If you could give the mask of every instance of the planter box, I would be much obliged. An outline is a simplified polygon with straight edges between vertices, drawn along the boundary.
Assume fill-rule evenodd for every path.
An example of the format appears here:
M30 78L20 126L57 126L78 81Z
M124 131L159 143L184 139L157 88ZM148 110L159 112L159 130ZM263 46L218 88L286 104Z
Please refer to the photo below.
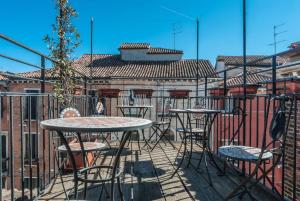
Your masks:
M170 97L177 98L185 98L189 97L189 92L192 90L168 90L169 94L170 92Z
M118 97L120 90L121 89L99 89L99 95L103 97L116 98Z
M223 96L224 94L224 89L211 89L209 93L213 96ZM225 94L226 95L228 90L227 89Z
M229 92L233 95L243 95L244 91L244 89L241 85L240 87L233 87L229 88ZM246 88L246 93L249 94L256 94L257 92L258 86L256 85L248 85Z
M287 81L281 80L283 81L277 81L276 84L276 93L280 94L285 93L299 93L300 91L300 80L285 80ZM267 85L267 89L268 93L272 93L272 83L268 83Z
M153 90L151 89L133 89L134 95L145 95L147 99L148 98L151 98L153 93Z

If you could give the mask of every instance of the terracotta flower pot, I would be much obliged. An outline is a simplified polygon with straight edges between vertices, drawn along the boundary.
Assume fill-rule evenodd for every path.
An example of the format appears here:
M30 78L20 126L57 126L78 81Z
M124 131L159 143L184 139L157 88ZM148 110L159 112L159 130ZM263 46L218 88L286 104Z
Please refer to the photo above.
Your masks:
M120 90L121 89L113 89L107 88L109 89L99 89L99 95L103 97L116 98L118 97Z
M137 95L146 95L146 98L151 98L153 93L153 90L151 89L133 89L134 94Z
M300 91L300 80L283 80L281 81L277 81L276 84L276 93L280 94L283 93L299 93ZM273 87L272 83L268 83L267 86L268 92L271 93L272 93L272 87Z
M244 88L241 86L237 87L231 87L229 90L229 92L233 95L240 95L244 93ZM246 87L246 93L249 94L256 94L257 92L258 86L256 85L250 85Z
M224 89L211 89L210 92L211 95L214 96L220 96L224 95ZM227 93L227 89L225 94L226 96Z
M170 97L177 98L184 98L189 97L189 94L190 90L169 90L170 96Z

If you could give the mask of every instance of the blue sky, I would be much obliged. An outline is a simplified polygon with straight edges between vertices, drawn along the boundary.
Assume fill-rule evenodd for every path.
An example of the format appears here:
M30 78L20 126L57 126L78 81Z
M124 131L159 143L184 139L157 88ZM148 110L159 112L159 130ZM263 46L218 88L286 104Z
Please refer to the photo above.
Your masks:
M173 48L173 27L175 26L178 33L176 37L176 49L184 50L184 58L196 58L196 22L190 18L200 17L200 58L208 59L214 64L217 55L242 55L242 0L126 0L101 0L69 0L78 12L79 16L74 22L80 32L82 43L73 56L78 57L84 53L89 53L90 35L90 17L94 17L94 53L118 53L118 45L123 42L149 42L153 46L169 48ZM279 36L279 40L287 40L277 46L279 51L284 51L291 42L300 40L300 28L299 24L300 16L300 0L247 0L247 7L247 54L273 54L273 48L267 45L273 41L273 25L285 23L279 31L287 31ZM42 40L43 36L51 32L51 25L55 19L54 0L2 0L0 10L0 32L48 55L46 44ZM21 58L29 62L38 64L40 59L33 55L29 54L14 46L0 40L0 54ZM0 70L16 72L32 70L32 69L0 58ZM186 17L169 11L171 9L176 10L190 17Z

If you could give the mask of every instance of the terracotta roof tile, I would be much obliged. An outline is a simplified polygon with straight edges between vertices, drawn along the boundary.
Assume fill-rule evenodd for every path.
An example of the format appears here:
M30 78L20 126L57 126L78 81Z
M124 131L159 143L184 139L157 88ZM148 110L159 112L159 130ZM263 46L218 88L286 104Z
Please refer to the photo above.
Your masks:
M251 63L252 65L256 65L270 67L272 64L272 60L271 58L263 59L267 57L268 56L258 55L248 55L246 61L247 59L247 63ZM225 65L239 66L243 66L243 56L218 56L217 59L217 61L224 61ZM277 60L278 64L282 64L286 61L282 58L277 56Z
M125 61L121 60L120 55L94 54L93 57L92 70L92 74L94 78L98 78L102 79L109 78L114 78L151 79L161 78L170 79L174 78L177 79L190 79L196 77L197 61L192 59L175 61ZM79 59L74 61L73 66L75 70L87 76L90 76L90 55L86 54ZM200 77L204 77L215 73L214 68L208 60L199 60L199 73ZM40 74L39 70L34 72L25 73L19 74L25 77L32 77L39 78ZM46 70L46 77L50 78L51 76L50 70ZM80 74L76 74L76 76L80 77ZM216 77L216 75L212 75L211 77Z
M120 49L146 49L150 48L150 44L148 43L123 43L120 45Z
M149 48L148 52L146 53L149 54L183 54L183 51L180 50L176 50L164 48Z
M247 85L258 84L271 80L273 78L269 75L268 75L260 73L255 73L255 71L248 71L247 74L246 78L247 82L246 81ZM240 73L240 74L236 76L229 79L227 79L226 83L228 87L236 86L240 86L243 85L243 73ZM223 84L224 83L220 84L223 85Z

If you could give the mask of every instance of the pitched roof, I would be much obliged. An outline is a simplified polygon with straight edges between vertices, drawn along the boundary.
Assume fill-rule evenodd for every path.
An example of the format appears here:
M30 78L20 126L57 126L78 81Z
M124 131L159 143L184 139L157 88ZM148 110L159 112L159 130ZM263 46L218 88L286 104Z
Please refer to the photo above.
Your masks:
M269 67L272 65L272 59L266 56L262 55L250 55L246 57L246 60L248 64L255 66L255 65ZM243 66L243 56L218 56L217 59L217 61L224 61L225 65L239 66ZM283 58L279 57L277 57L277 61L279 64L283 64L285 62Z
M122 61L120 55L97 54L93 54L92 72L93 78L105 79L116 78L141 79L163 79L190 79L196 77L197 61L192 59L175 61ZM90 76L90 55L84 54L82 57L74 61L73 66L75 70L87 76ZM214 68L208 60L199 60L199 73L200 77L204 77L215 73ZM35 72L23 73L22 76L27 77L40 77L40 73L36 71ZM46 72L46 77L51 78L51 74L48 69ZM214 75L210 76L210 78L217 77ZM79 78L80 76L78 73L77 75Z
M120 49L146 49L150 48L150 44L148 43L123 43L120 45Z
M256 85L261 83L264 82L271 80L272 78L271 76L261 73L257 73L254 71L248 71L247 73L246 80L247 85ZM243 85L243 73L240 73L240 74L236 76L229 79L227 79L226 84L228 87L239 86ZM223 86L223 83L222 84Z
M149 54L183 54L183 51L179 50L170 49L164 48L149 48L148 52L146 53Z
M170 49L166 48L154 47L150 47L150 44L148 43L122 43L119 48L120 49L148 49L147 54L183 54L183 51L179 50Z

